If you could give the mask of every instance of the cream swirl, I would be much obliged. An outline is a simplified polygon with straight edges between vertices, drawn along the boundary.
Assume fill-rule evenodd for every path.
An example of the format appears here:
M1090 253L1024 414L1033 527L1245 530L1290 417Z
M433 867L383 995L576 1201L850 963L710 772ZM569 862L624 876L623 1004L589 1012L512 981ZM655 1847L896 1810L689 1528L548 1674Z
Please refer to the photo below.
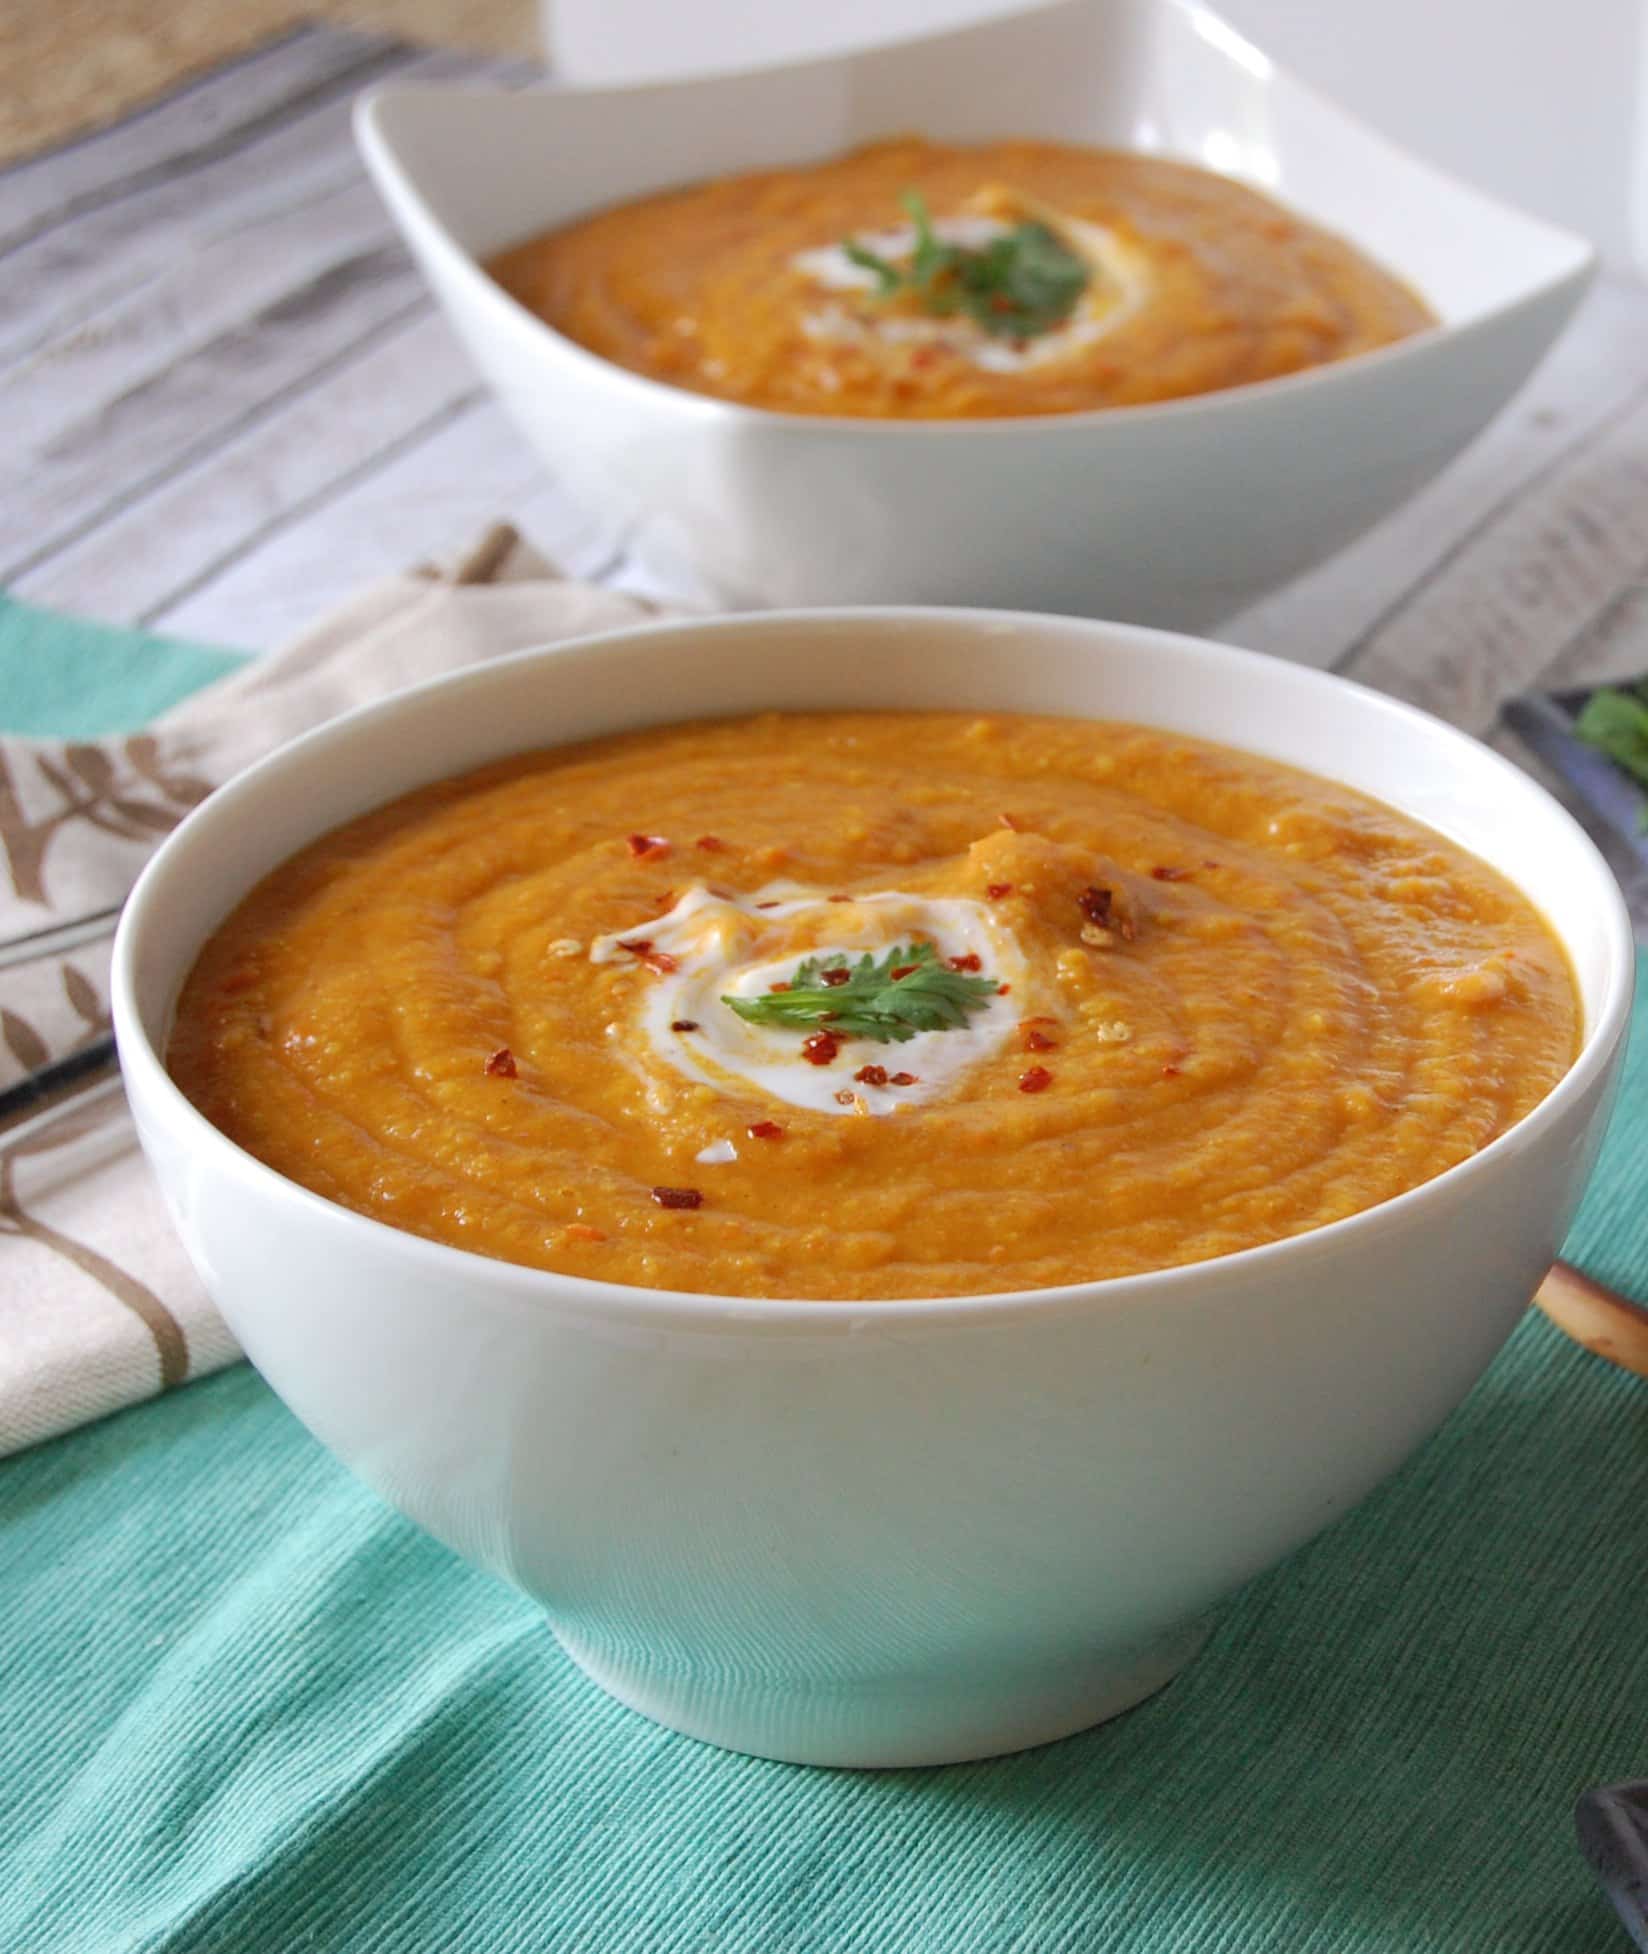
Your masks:
M987 905L968 899L885 891L839 899L789 884L774 884L743 898L720 895L698 884L683 892L670 910L636 929L598 937L588 952L593 963L633 960L649 970L630 1030L646 1055L688 1079L726 1092L755 1090L798 1108L830 1114L883 1116L950 1095L962 1076L1013 1038L1023 1007L1027 965L1013 934ZM918 939L931 942L943 958L977 959L983 971L1008 987L971 1014L965 1026L916 1033L903 1043L882 1044L861 1038L843 1039L837 1053L823 1064L808 1058L796 1029L748 1022L722 1000L766 995L788 981L803 957L859 959ZM882 1066L890 1082L876 1083L855 1076L867 1066ZM891 1076L910 1076L912 1084L892 1085Z

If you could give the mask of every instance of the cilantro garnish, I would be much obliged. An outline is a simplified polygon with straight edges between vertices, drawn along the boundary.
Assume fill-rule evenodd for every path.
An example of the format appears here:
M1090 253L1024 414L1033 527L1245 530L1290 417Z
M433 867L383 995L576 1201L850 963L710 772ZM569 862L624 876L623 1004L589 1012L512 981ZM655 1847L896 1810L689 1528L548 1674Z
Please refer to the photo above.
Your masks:
M849 238L842 247L849 261L875 275L879 297L890 298L909 292L927 313L942 317L964 312L987 333L1024 340L1053 329L1067 318L1090 281L1089 267L1044 222L1026 221L979 248L944 242L934 232L925 200L914 190L905 192L900 200L915 226L915 245L907 261L899 265Z
M941 960L931 942L892 947L878 960L867 952L853 965L841 954L823 960L812 956L799 963L786 990L750 997L724 996L721 1001L747 1022L888 1042L905 1042L921 1032L964 1027L970 1012L983 1008L999 989L996 978L960 972Z
M1626 690L1604 687L1591 694L1573 729L1578 738L1603 752L1636 781L1648 788L1648 680ZM1648 830L1648 808L1644 809L1640 824Z

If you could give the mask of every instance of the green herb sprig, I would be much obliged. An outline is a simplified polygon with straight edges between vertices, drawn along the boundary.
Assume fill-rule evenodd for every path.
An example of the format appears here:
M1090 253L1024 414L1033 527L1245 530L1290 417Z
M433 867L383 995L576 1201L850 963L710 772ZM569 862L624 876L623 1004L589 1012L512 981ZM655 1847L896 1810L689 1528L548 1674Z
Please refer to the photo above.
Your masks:
M1648 680L1628 689L1602 688L1592 694L1576 722L1576 737L1602 751L1637 782L1648 788ZM1648 830L1648 808L1644 809L1639 825Z
M898 265L849 237L842 247L849 261L876 276L878 296L889 299L908 291L924 310L937 317L964 313L991 335L1025 340L1050 330L1066 320L1090 282L1089 268L1047 225L1036 221L1023 223L979 248L944 242L935 234L925 200L911 189L900 200L915 226L915 245L907 262Z
M878 960L867 951L855 965L839 955L824 959L810 957L798 964L787 990L750 997L723 996L722 1001L747 1022L808 1031L825 1030L843 1037L860 1037L882 1043L907 1041L920 1032L960 1028L999 991L997 979L956 970L941 960L931 942L892 947ZM844 971L848 975L826 983L824 973Z

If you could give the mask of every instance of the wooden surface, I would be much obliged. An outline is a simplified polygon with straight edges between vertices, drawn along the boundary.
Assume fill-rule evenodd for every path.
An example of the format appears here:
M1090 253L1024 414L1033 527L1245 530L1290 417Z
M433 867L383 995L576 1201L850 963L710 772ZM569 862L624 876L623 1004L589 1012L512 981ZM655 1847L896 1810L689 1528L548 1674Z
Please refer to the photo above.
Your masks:
M259 648L291 634L368 578L452 550L494 518L507 516L569 572L638 583L619 539L579 513L575 485L550 481L488 396L434 311L357 163L347 123L352 96L376 78L478 75L527 80L530 66L307 26L102 133L0 175L0 423L8 432L0 498L0 583L31 601L218 644ZM1225 625L1231 640L1332 665L1510 744L1497 722L1502 700L1533 685L1648 669L1648 293L1614 281L1602 284L1543 371L1482 440L1427 491L1336 560Z
M306 16L395 35L415 42L528 59L540 54L540 30L536 0L8 0L0 9L0 70L9 80L0 93L0 165L111 123L163 91L300 24Z

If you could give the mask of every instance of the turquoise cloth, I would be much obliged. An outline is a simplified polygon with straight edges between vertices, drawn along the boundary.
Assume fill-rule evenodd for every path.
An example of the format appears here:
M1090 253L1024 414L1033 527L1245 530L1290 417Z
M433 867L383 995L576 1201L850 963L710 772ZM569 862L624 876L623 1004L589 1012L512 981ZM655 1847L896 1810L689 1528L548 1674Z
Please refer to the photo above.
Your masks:
M1468 1403L1406 1469L1347 1519L1233 1603L1206 1652L1166 1693L1109 1726L1043 1750L984 1765L884 1774L809 1771L726 1755L654 1727L584 1682L528 1603L418 1535L338 1468L245 1368L0 1464L0 1949L9 1954L977 1954L1603 1954L1626 1943L1573 1847L1570 1807L1587 1784L1648 1773L1648 1384L1603 1366L1531 1314ZM1648 1291L1648 1002L1643 1003L1618 1117L1570 1249L1604 1280ZM100 709L124 710L112 670Z
M0 732L70 739L89 739L136 729L195 689L244 663L243 655L137 633L32 607L0 590Z

